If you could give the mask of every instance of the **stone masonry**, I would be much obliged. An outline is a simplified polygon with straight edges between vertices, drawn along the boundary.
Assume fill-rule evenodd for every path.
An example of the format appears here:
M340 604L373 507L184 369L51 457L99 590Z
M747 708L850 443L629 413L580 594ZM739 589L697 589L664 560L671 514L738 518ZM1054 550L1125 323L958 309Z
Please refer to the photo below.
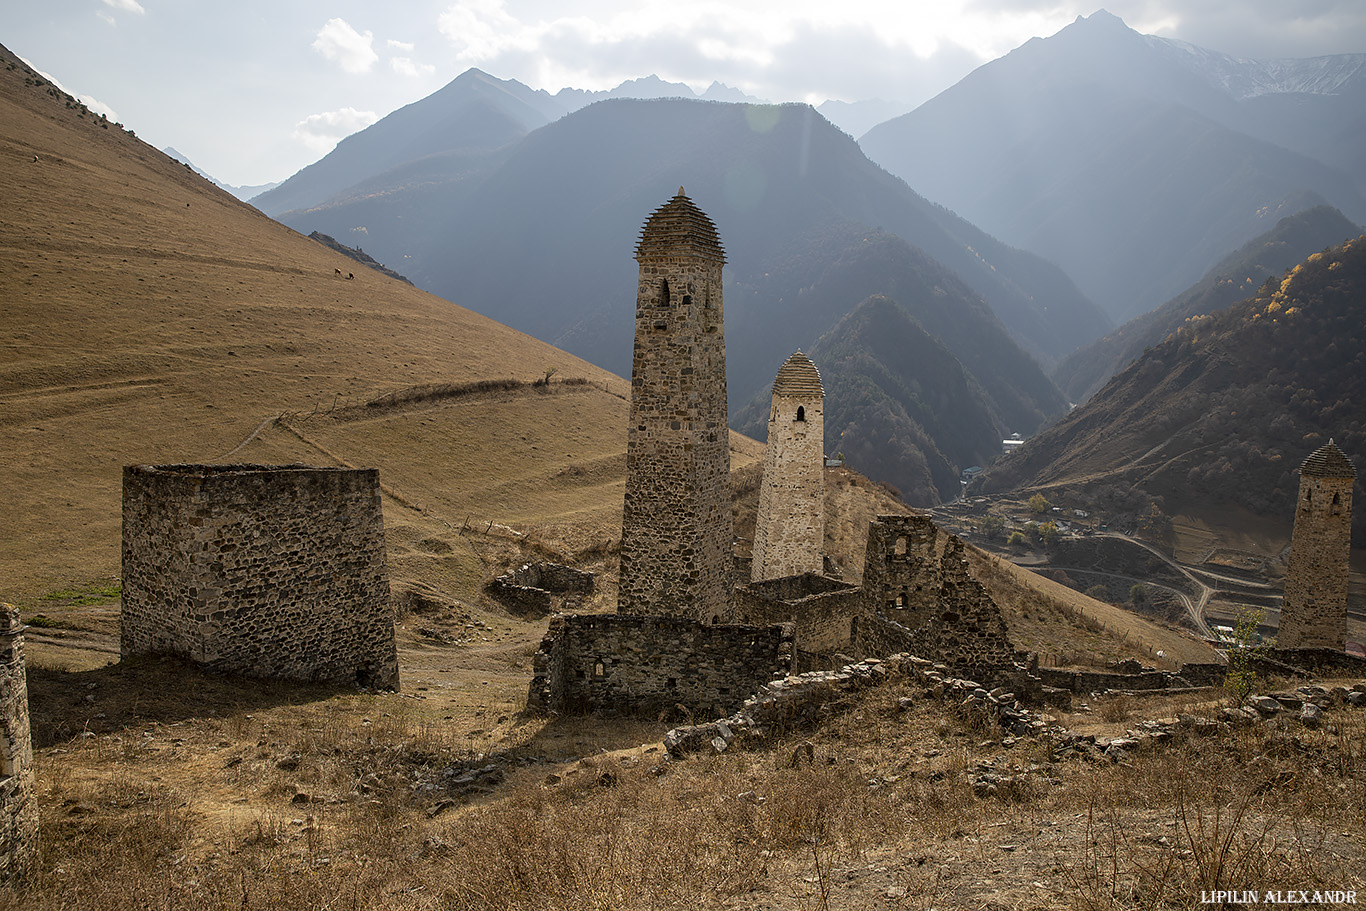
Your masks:
M859 587L815 573L805 573L739 586L734 591L735 616L739 622L761 625L788 622L793 623L795 649L803 653L830 654L850 649L855 618L862 606L863 596Z
M610 614L602 615L559 615L553 619L533 663L534 670L528 697L528 710L538 713L656 715L680 707L703 717L735 710L754 690L774 677L787 674L791 666L792 634L790 625L755 626L727 624L709 625L687 618Z
M180 655L210 667L239 674L397 689L398 670L377 470L287 466L142 465L124 468L121 651L124 656L153 653Z
M679 194L648 216L635 253L639 268L618 603L620 613L683 616L699 619L727 610L733 532L729 498L729 444L721 272L726 258L713 223L679 188Z
M766 453L755 528L751 577L754 582L823 571L824 515L823 389L818 369L799 349L784 362L775 379L767 435Z
M1022 657L1012 647L1003 615L985 587L972 576L964 554L964 544L957 536L941 532L928 516L881 515L870 524L863 580L864 614L854 622L854 654L882 656L900 650L961 670L987 673L1012 666Z
M0 879L19 878L32 869L37 854L39 823L34 774L22 630L18 612L8 604L0 604Z
M1332 440L1309 456L1303 464L1277 641L1280 649L1317 648L1346 649L1346 618L1352 495L1357 470Z

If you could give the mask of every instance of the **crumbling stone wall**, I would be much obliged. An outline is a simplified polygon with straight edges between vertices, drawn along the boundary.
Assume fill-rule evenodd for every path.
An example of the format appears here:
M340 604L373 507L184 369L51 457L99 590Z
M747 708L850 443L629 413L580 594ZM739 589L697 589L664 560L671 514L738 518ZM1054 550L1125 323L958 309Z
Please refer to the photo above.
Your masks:
M398 688L398 670L377 470L270 466L146 465L125 467L123 497L123 585L121 619L121 654L167 653L183 656L203 665L245 675Z
M941 532L927 516L880 516L870 524L863 581L865 613L878 615L890 623L866 622L856 628L856 654L890 654L892 648L945 664L961 672L970 671L988 674L1022 660L1010 642L1003 614L983 586L973 577L964 555L964 544L957 536ZM910 630L909 640L904 639L899 630Z
M639 268L618 599L620 613L683 616L700 619L726 609L729 601L732 537L729 480L730 462L722 298L722 270L725 258L714 224L680 189L679 194L651 214L643 228L635 253Z
M519 613L543 616L555 610L572 610L578 606L582 595L591 594L594 589L594 575L562 564L547 562L526 563L511 572L498 576L485 585L485 591L498 602Z
M782 365L774 381L764 464L754 536L751 577L754 582L809 573L821 573L823 565L825 491L824 486L823 391L818 368L799 349Z
M751 583L737 588L734 593L735 619L740 622L761 625L789 622L793 623L795 647L801 651L820 654L847 650L851 647L854 619L862 608L862 591L850 584L809 572L803 574Z
M22 632L24 628L16 610L8 604L0 604L0 879L17 878L28 872L36 860L39 831Z
M1308 457L1303 464L1277 641L1277 648L1327 648L1344 650L1346 646L1346 620L1352 496L1356 473L1354 466L1331 440Z
M870 522L866 548L862 586L867 613L881 613L904 627L915 629L931 618L938 605L942 584L941 559L944 537L928 515L883 515Z
M697 715L731 712L763 683L790 670L793 632L790 626L708 625L689 618L608 614L604 615L564 615L553 618L536 657L528 699L529 711L568 714L617 714L653 716L680 706Z

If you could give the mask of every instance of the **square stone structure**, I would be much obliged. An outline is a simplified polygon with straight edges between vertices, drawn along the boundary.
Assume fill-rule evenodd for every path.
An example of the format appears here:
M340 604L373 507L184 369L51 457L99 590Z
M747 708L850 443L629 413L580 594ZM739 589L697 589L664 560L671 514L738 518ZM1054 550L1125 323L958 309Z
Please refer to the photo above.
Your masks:
M242 465L135 465L124 469L121 640L122 655L167 654L182 656L207 667L244 675L397 689L399 681L378 475L375 469Z
M39 823L35 784L22 632L24 628L16 610L7 604L0 604L0 879L20 878L32 869L37 855Z
M850 649L853 638L854 620L863 607L863 593L857 586L814 573L806 573L739 586L734 591L735 614L738 621L758 625L793 623L795 648L800 652L815 654L829 654Z

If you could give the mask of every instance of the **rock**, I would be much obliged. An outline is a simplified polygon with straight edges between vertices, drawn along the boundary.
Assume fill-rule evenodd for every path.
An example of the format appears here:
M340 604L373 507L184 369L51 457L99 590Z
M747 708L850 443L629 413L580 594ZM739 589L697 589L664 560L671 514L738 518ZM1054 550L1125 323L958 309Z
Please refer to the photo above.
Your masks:
M1262 715L1269 716L1274 715L1280 712L1282 708L1281 702L1269 696L1250 696L1247 701L1247 705L1253 708Z
M1366 706L1366 691L1355 690L1346 694L1345 699L1348 705L1355 706Z
M1311 728L1316 727L1320 724L1323 712L1319 706L1311 702L1305 702L1302 706L1299 718L1300 722L1306 726Z

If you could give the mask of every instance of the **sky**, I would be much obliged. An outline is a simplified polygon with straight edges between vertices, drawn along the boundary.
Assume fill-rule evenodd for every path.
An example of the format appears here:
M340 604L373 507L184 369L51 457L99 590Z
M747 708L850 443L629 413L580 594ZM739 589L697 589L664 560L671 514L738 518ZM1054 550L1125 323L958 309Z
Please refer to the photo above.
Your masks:
M471 67L553 93L565 86L598 90L650 74L702 91L715 80L769 101L890 100L910 108L944 90L974 69L1037 36L1045 37L1100 8L1098 0L765 0L557 0L230 0L5 0L0 11L0 42L91 107L128 127L157 148L172 146L225 184L253 185L282 180L326 154L341 138L436 90ZM1175 38L1239 57L1269 58L1366 52L1366 3L1361 0L1106 0L1104 8L1140 32Z

